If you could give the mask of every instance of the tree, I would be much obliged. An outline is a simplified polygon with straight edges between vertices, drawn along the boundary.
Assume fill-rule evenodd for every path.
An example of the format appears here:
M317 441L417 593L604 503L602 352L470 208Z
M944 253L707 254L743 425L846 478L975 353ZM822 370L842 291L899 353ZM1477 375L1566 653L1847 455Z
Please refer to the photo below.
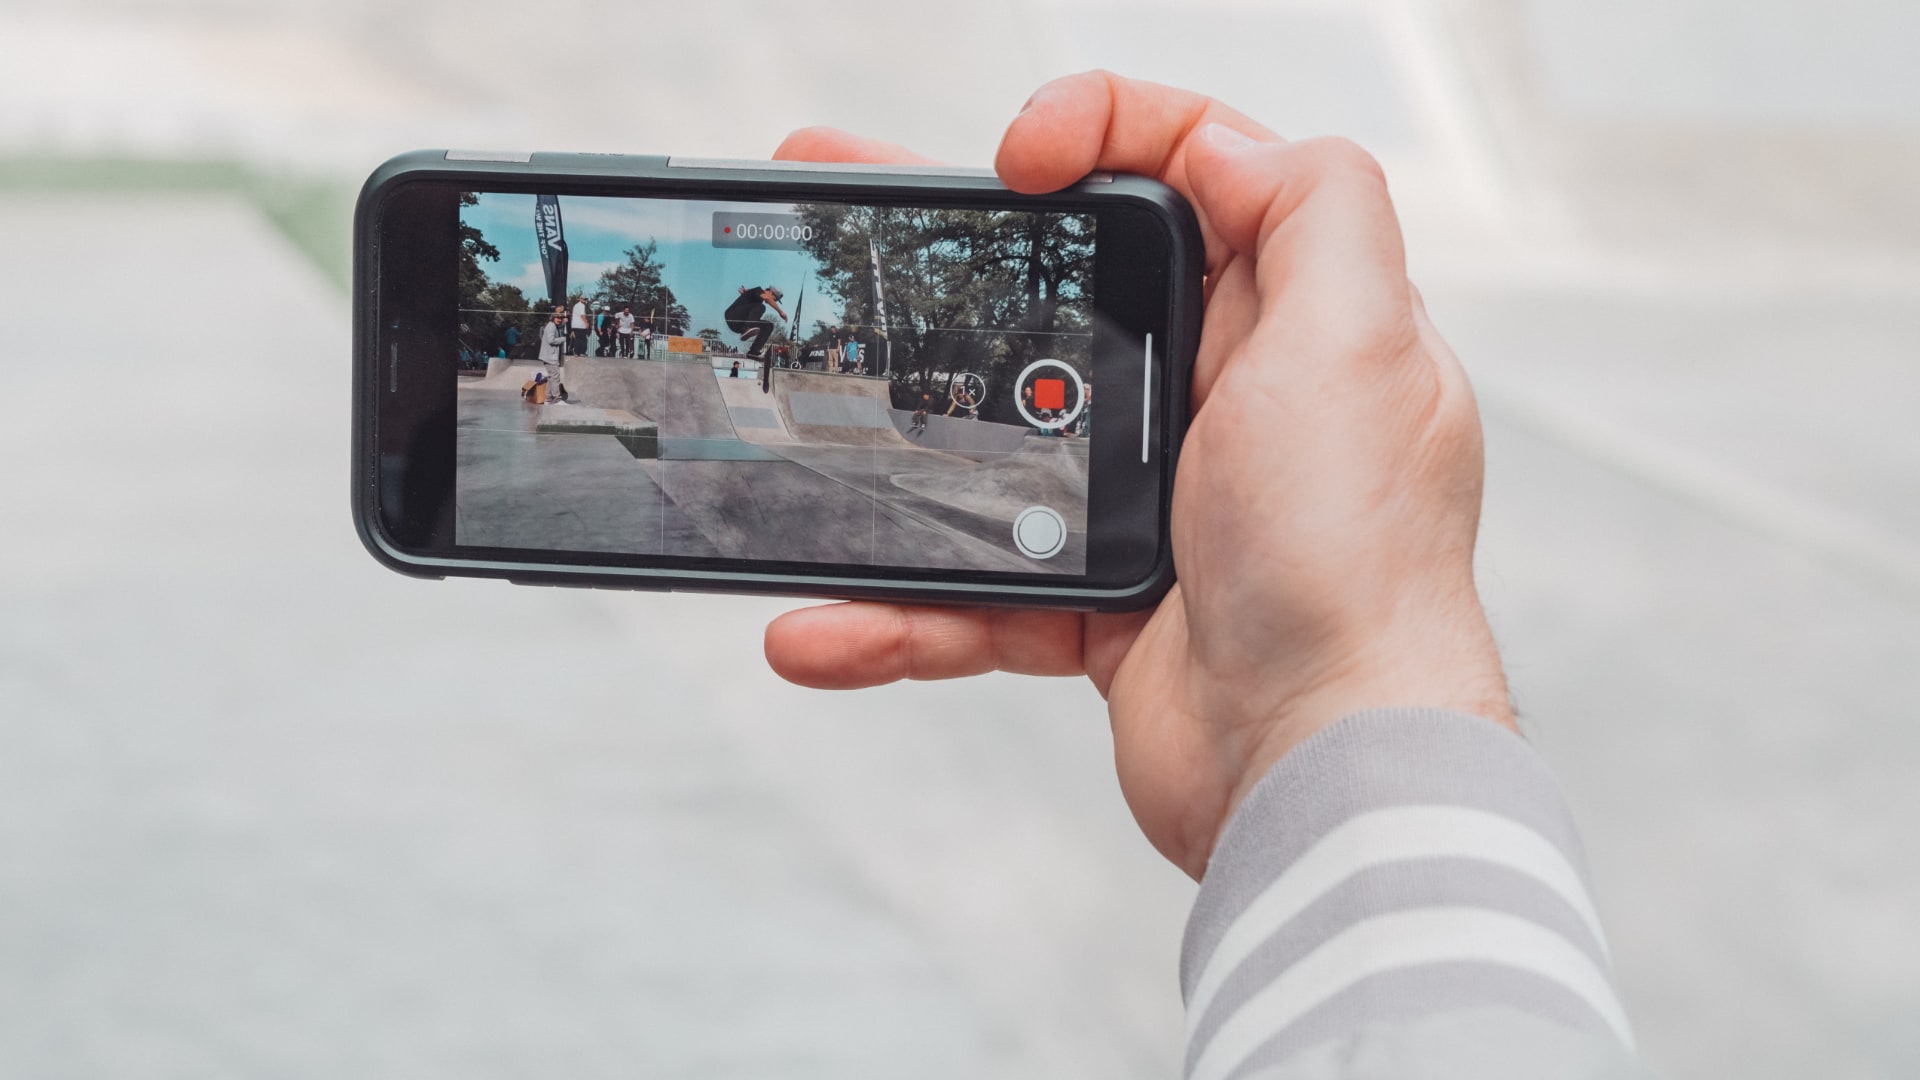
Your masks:
M1094 220L1088 215L912 208L852 207L815 204L799 209L812 237L802 245L817 261L823 286L841 300L846 325L880 363L891 343L895 402L915 402L926 389L944 398L953 373L972 370L988 379L991 389L981 415L1006 422L1019 422L1011 385L1023 367L1044 356L1090 374L1090 282ZM885 293L886 326L879 326L873 296L870 241L877 241Z
M657 241L651 239L644 245L637 245L627 250L625 263L613 267L602 273L593 296L596 305L605 303L617 310L630 304L636 317L645 320L651 317L654 332L676 335L685 335L690 321L688 312L663 280L663 268L657 257Z
M725 341L720 331L713 328L705 328L698 332L698 336L707 352L716 353L723 351L725 347Z
M478 294L488 285L488 277L480 263L482 259L497 263L501 256L497 247L486 240L480 229L468 223L462 214L458 225L459 247L459 282L460 306L464 308L478 306L467 301L478 299ZM474 192L461 192L458 196L458 205L463 208L478 205L478 195Z
M540 326L545 321L541 312L530 303L518 286L507 283L490 283L478 296L477 310L465 313L462 320L469 325L472 336L468 340L491 355L497 349L506 347L506 328L510 325L517 326L522 346L536 345Z
M481 261L498 262L501 256L497 247L485 239L481 230L465 221L463 217L458 226L459 248L458 291L459 323L466 328L460 336L465 344L488 355L506 347L505 330L509 324L518 325L525 342L538 330L539 322L525 296L516 285L491 282ZM461 192L457 203L462 208L478 205L478 195L472 192Z

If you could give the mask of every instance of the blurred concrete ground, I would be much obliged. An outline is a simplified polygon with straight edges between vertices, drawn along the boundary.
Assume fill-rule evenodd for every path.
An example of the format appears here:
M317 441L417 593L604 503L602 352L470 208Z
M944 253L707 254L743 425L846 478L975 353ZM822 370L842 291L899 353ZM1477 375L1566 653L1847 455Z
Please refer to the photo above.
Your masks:
M394 578L359 553L344 514L346 300L241 194L67 191L19 180L0 190L0 315L11 363L51 377L1 424L0 641L0 1074L28 1076L1171 1076L1177 1060L1176 942L1191 888L1136 836L1113 784L1099 699L1080 683L1000 678L825 696L781 686L758 660L758 627L782 602L545 591ZM1650 1061L1672 1076L1891 1078L1920 1071L1920 841L1920 674L1920 374L1920 8L1895 0L1576 4L1570 0L1249 4L683 5L76 0L56 9L0 1L0 161L235 160L264 176L347 186L400 147L472 145L763 155L789 127L831 121L965 162L987 161L1003 120L1045 76L1097 64L1210 90L1287 134L1349 133L1384 158L1408 224L1416 280L1481 388L1490 441L1483 581L1529 728L1565 779L1584 827L1628 1002Z

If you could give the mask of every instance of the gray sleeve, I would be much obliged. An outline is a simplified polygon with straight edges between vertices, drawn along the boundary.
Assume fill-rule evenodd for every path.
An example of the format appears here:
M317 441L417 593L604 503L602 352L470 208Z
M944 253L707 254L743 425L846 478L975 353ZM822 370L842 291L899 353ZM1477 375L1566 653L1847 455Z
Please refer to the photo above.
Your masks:
M1607 945L1586 885L1577 836L1553 775L1522 738L1481 718L1437 710L1385 709L1355 714L1314 735L1278 762L1236 809L1212 856L1183 941L1181 980L1188 1016L1186 1075L1192 1080L1309 1079L1639 1077L1630 1027L1611 984Z

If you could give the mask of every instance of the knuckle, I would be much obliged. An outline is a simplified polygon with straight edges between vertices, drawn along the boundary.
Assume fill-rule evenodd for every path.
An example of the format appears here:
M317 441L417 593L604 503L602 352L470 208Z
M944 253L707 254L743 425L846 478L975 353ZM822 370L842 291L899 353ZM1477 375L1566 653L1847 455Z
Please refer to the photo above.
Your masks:
M1417 325L1409 312L1403 314L1397 298L1383 297L1381 302L1350 313L1352 317L1329 320L1321 330L1323 347L1332 355L1362 368L1400 371L1412 366L1412 361L1425 357Z
M1432 427L1437 443L1446 450L1450 459L1457 462L1475 458L1481 453L1482 437L1478 415L1471 393L1458 391L1443 385L1434 390L1435 397Z
M1353 141L1342 136L1327 136L1308 140L1300 145L1301 149L1309 154L1318 172L1327 178L1366 181L1385 187L1387 175L1376 157Z
M921 643L918 639L916 622L910 614L903 610L895 609L892 613L895 625L891 640L892 646L889 666L896 678L914 679L924 666L924 658L920 655Z

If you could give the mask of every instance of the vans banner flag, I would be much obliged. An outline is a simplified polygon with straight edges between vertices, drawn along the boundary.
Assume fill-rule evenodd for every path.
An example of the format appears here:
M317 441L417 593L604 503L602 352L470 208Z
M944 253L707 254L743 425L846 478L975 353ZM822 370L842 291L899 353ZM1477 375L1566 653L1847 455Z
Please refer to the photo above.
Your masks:
M542 194L537 196L534 219L534 228L550 302L557 305L566 303L567 294L568 256L557 195Z
M796 301L790 328L788 332L789 341L794 344L792 359L795 366L799 366L801 355L799 348L799 343L803 335L801 318L807 279L803 278Z
M875 322L875 332L882 338L888 338L886 308L876 241L870 238L870 263L872 278L873 300L873 310Z

